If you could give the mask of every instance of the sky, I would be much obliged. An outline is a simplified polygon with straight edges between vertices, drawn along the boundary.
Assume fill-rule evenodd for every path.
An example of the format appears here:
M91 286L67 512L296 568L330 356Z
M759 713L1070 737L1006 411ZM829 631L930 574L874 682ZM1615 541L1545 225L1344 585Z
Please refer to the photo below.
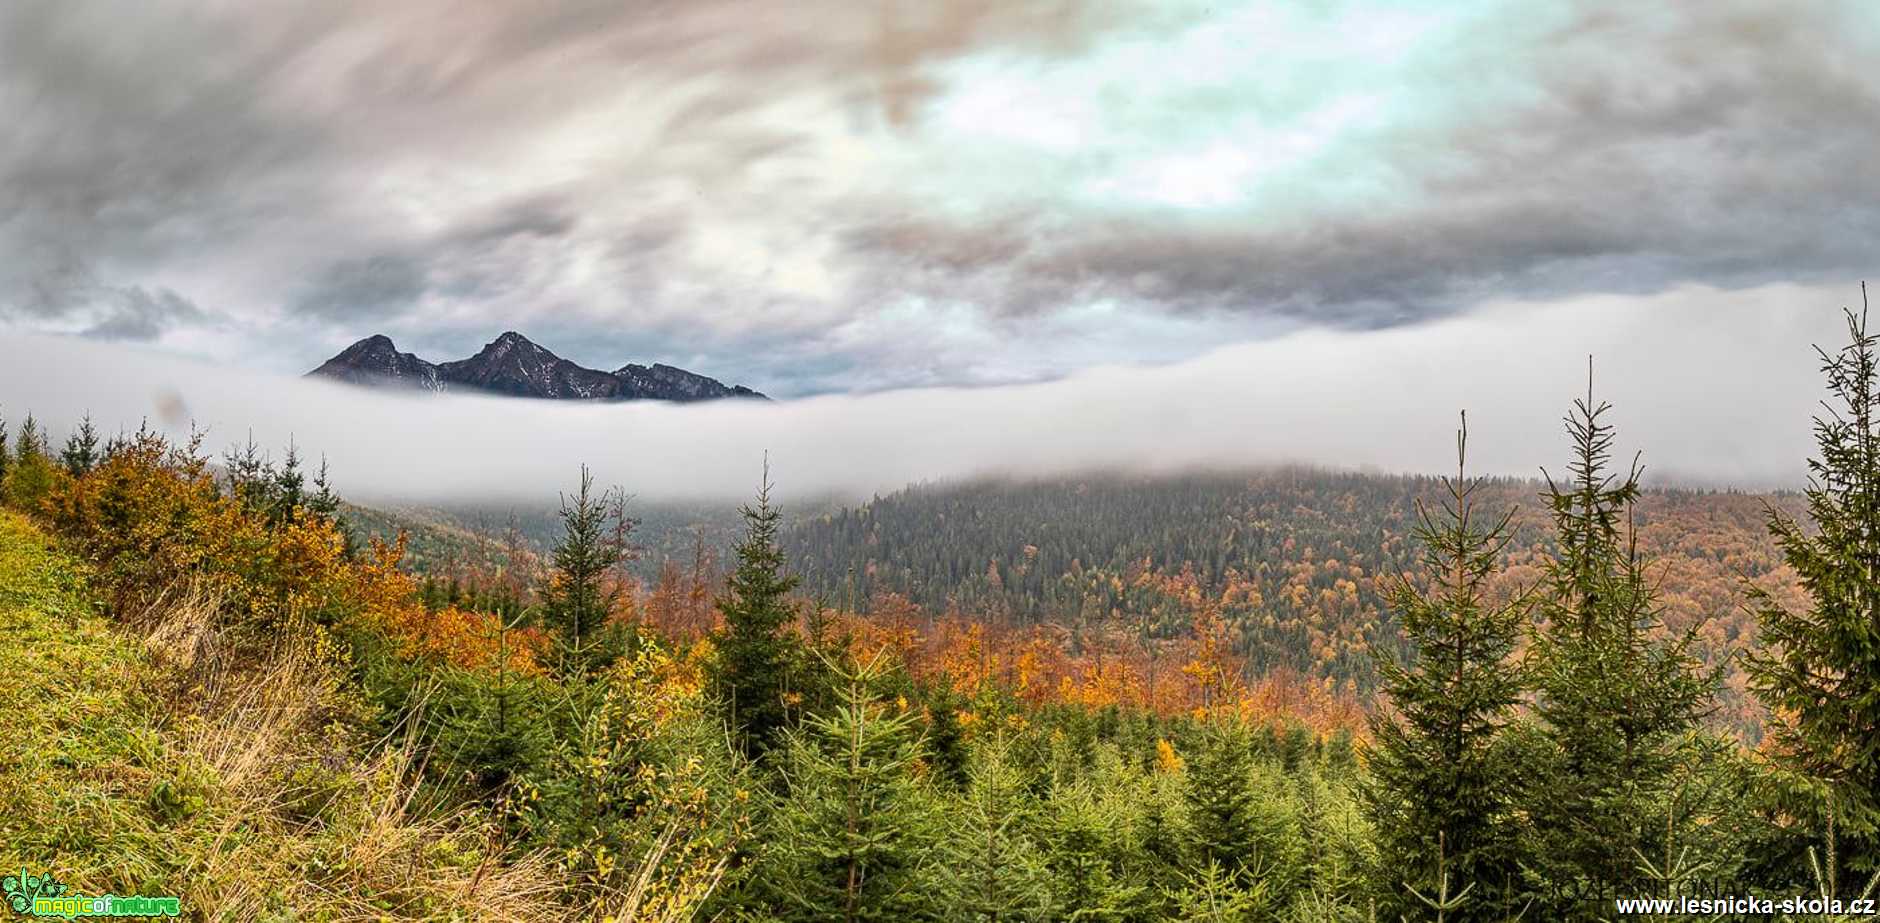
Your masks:
M1591 317L1613 298L1790 291L1797 299L1767 309L1833 317L1880 254L1879 11L1864 2L1250 2L1010 0L444 2L8 0L0 15L0 333L82 339L72 350L102 364L173 357L262 374L295 375L374 332L434 361L463 357L510 328L589 367L663 361L785 398L1062 382L1101 368L1195 364L1231 345L1357 342L1378 331L1434 329L1455 318Z

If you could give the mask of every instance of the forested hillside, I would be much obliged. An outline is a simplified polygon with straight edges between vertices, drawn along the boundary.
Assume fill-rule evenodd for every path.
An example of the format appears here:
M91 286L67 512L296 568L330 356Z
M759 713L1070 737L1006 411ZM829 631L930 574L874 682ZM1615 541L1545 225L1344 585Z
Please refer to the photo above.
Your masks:
M1127 590L1142 574L1173 574L1189 568L1203 587L1214 591L1251 582L1263 601L1280 608L1302 609L1327 591L1343 597L1345 580L1353 584L1362 608L1376 608L1375 577L1411 571L1419 553L1411 536L1417 500L1432 500L1442 488L1435 478L1284 469L1244 473L1161 477L1097 476L1026 482L999 481L914 487L851 509L799 519L785 535L791 558L811 585L832 596L852 589L863 598L884 591L904 594L928 609L992 613L1019 620L1127 618L1141 614ZM1638 506L1637 521L1646 553L1695 561L1674 577L1681 584L1707 575L1719 582L1761 578L1781 566L1762 521L1768 509L1799 512L1800 496L1649 489ZM1551 552L1540 481L1491 480L1479 494L1484 507L1515 512L1509 558L1517 564ZM1159 635L1185 628L1185 619L1155 623Z
M1215 607L1252 682L1282 669L1331 684L1334 691L1365 701L1376 689L1375 650L1402 653L1403 637L1385 599L1392 578L1417 570L1416 503L1433 501L1442 488L1437 478L1290 468L1152 477L1113 475L915 486L853 507L821 503L787 518L779 539L806 592L834 607L865 612L879 608L924 619L950 616L1008 630L1043 625L1063 629L1073 650L1097 642L1155 653L1189 636L1202 608ZM1644 491L1635 513L1641 551L1651 559L1669 631L1695 630L1705 663L1731 664L1731 653L1754 643L1754 619L1743 604L1751 584L1793 603L1800 588L1763 524L1768 510L1804 515L1801 495L1656 489ZM346 515L359 530L388 537L409 528L417 568L441 581L470 582L505 554L502 533L513 521L526 547L540 552L554 542L559 523L545 512L487 509L358 511ZM736 509L706 504L632 503L638 559L631 564L647 595L692 580L715 581L738 532ZM1540 480L1495 479L1484 482L1477 501L1486 509L1514 514L1496 593L1510 594L1533 582L1554 550ZM1761 718L1732 663L1714 720L1756 740Z
M1442 487L1436 478L1288 469L1164 478L1112 476L914 487L851 509L799 520L784 542L809 587L831 599L868 601L884 593L904 596L930 612L963 614L1002 623L1057 622L1081 632L1116 632L1166 639L1188 633L1199 605L1215 605L1254 675L1284 666L1365 694L1376 685L1372 650L1401 653L1402 635L1385 599L1391 579L1415 572L1421 550L1413 535L1418 501L1433 502ZM1793 602L1800 588L1763 524L1769 510L1801 514L1802 497L1687 490L1645 491L1635 511L1641 551L1652 560L1669 630L1696 629L1705 661L1719 663L1754 639L1754 619L1744 607L1746 582ZM1538 580L1539 569L1555 550L1542 495L1544 481L1488 480L1477 495L1483 509L1514 514L1496 591L1507 595ZM1722 715L1753 730L1754 715L1734 670Z

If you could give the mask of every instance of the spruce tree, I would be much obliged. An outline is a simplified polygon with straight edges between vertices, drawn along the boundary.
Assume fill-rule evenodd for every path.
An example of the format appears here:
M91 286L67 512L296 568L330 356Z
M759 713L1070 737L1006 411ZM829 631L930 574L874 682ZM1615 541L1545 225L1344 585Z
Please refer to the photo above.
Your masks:
M777 741L788 719L782 697L786 690L786 674L794 651L784 628L796 615L787 597L799 580L786 572L784 555L777 543L781 512L770 503L770 486L767 461L755 506L745 505L740 510L746 524L746 535L735 548L738 563L717 606L726 619L718 656L718 690L742 749L751 756L765 752Z
M931 692L927 697L928 727L926 733L926 758L934 768L937 781L955 789L965 786L970 780L970 757L965 731L959 719L961 709L972 703L949 688L943 687Z
M6 495L6 476L12 461L9 451L9 435L7 425L4 416L0 414L0 500L4 500Z
M98 462L99 439L89 414L85 414L77 430L70 435L61 454L61 461L67 472L74 477L81 477L89 472Z
M276 473L271 462L256 443L250 431L245 443L240 447L231 446L223 455L225 476L230 494L244 509L254 512L266 513L272 510Z
M313 483L316 490L306 498L305 505L308 512L325 519L336 519L339 510L340 500L337 494L333 491L330 480L328 460L323 453Z
M1053 872L1053 902L1057 919L1119 922L1153 918L1148 911L1156 895L1126 871L1128 818L1118 811L1114 802L1097 797L1088 783L1061 784L1053 793L1047 811L1048 858Z
M932 863L940 840L926 795L912 773L920 751L917 712L880 701L871 689L882 673L880 656L854 671L831 666L845 681L840 704L831 714L811 716L790 740L783 763L788 795L773 819L773 833L766 846L763 889L770 895L773 912L782 919L796 921L902 921L943 919L942 880Z
M609 518L619 515L619 505L624 502L613 489L595 493L591 471L582 465L578 491L572 496L562 495L559 513L564 535L551 554L551 570L544 594L544 622L555 632L560 665L564 676L587 675L608 665L621 653L621 633L609 624L617 593L603 578L629 551L609 533Z
M1703 670L1691 651L1695 632L1672 638L1658 637L1659 607L1638 552L1631 517L1643 470L1635 460L1623 478L1609 471L1614 429L1601 419L1611 406L1593 401L1590 374L1588 394L1565 420L1575 451L1566 484L1548 477L1546 498L1554 520L1556 555L1547 570L1540 605L1544 626L1535 636L1530 658L1539 728L1522 757L1528 761L1521 807L1528 820L1529 839L1523 855L1536 889L1564 900L1594 890L1621 894L1650 892L1640 857L1662 855L1666 836L1675 838L1693 819L1668 815L1677 801L1667 795L1679 757L1687 753L1716 686L1718 673ZM1560 913L1567 904L1545 904Z
M517 643L512 635L522 619L506 619L498 613L492 630L496 644L493 676L477 675L469 690L472 707L445 717L461 750L454 759L466 767L470 781L488 795L499 794L516 779L529 773L552 748L552 737L533 685L514 671L511 660Z
M1020 921L1048 919L1051 901L1050 882L1041 845L1029 833L1036 819L1023 775L1012 762L1009 744L1003 737L995 736L981 743L971 754L961 807L949 815L952 834L946 871L950 918L977 921Z
M277 523L291 522L297 519L306 500L305 481L297 448L291 439L284 460L280 467L274 474L270 518Z
M55 471L52 460L48 457L44 433L39 427L35 418L29 413L21 425L16 449L6 485L6 499L18 509L36 510L52 488Z
M1830 799L1815 835L1833 833L1840 866L1860 872L1880 871L1880 419L1880 350L1868 330L1863 286L1863 311L1846 315L1850 342L1833 355L1818 348L1831 397L1814 426L1818 457L1809 461L1810 481L1805 496L1815 531L1771 508L1767 527L1811 600L1807 611L1789 611L1764 590L1751 586L1752 605L1759 619L1762 649L1746 659L1754 690L1773 714L1768 728L1778 744L1774 751L1793 769L1826 783Z
M1265 882L1247 883L1244 878L1224 869L1218 863L1211 862L1188 876L1182 888L1165 888L1166 895L1174 906L1174 918L1189 923L1250 923L1254 921L1274 919L1275 915Z
M21 426L15 458L16 463L21 463L34 456L43 457L45 449L43 437L34 416L29 412Z
M1497 603L1486 597L1508 539L1512 509L1498 517L1485 516L1475 505L1474 494L1482 482L1465 474L1467 428L1465 414L1457 438L1457 473L1442 482L1446 493L1439 518L1419 500L1416 537L1422 545L1426 590L1406 578L1397 580L1390 597L1413 653L1405 662L1383 656L1378 663L1380 683L1393 709L1374 713L1363 801L1378 836L1379 867L1388 878L1379 888L1408 910L1409 886L1427 893L1444 873L1476 886L1477 895L1504 892L1515 874L1510 796L1517 768L1503 737L1523 692L1524 677L1511 658L1529 616L1526 598ZM1481 898L1451 917L1456 920L1499 919L1514 909Z
M1252 883L1262 858L1256 830L1257 794L1253 789L1252 770L1253 762L1251 741L1238 724L1223 720L1208 732L1207 738L1187 767L1185 796L1190 824L1190 869L1199 870L1213 866L1241 885Z

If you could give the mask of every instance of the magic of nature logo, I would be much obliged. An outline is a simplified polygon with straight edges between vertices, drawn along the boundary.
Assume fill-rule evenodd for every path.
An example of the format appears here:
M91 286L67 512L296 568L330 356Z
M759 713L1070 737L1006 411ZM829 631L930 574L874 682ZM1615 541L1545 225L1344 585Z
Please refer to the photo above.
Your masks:
M176 917L180 915L181 903L177 896L150 897L146 896L85 895L72 892L51 874L31 875L22 869L16 874L9 874L0 880L0 891L4 891L7 903L14 912L28 916L70 919L85 917Z

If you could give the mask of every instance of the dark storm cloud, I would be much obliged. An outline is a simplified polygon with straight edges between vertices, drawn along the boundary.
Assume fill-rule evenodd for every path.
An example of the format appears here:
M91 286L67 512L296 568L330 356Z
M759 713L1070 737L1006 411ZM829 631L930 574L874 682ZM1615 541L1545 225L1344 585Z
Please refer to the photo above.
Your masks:
M1869 270L1880 247L1880 174L1869 127L1880 122L1875 23L1860 3L1513 5L1435 37L1426 57L1350 90L1387 100L1387 114L1341 135L1326 161L1277 188L1196 203L1159 200L1131 163L1218 145L1262 159L1269 136L1234 134L1241 122L1284 124L1286 87L1332 77L1309 68L1262 74L1256 52L1216 62L1125 55L1064 150L1003 144L987 119L1038 120L1020 96L944 132L938 117L953 92L983 83L994 98L1127 45L1150 47L1217 20L1259 38L1229 4L979 0L776 6L740 0L627 4L590 0L534 5L365 2L129 5L99 0L13 0L0 14L0 321L135 340L197 326L253 338L228 348L298 370L357 337L384 329L419 344L481 340L510 325L643 349L620 360L665 359L781 393L1052 377L1087 362L1139 357L1126 333L1071 359L1049 351L1105 335L1058 321L1093 303L1176 325L1212 318L1367 329L1426 322L1498 298L1843 280ZM1366 174L1362 195L1334 193L1351 171ZM1336 71L1384 67L1354 50ZM1190 355L1225 328L1198 324ZM1159 89L1175 73L1201 74L1195 86Z
M550 195L543 195L520 200L499 210L481 223L471 224L453 236L457 241L470 244L499 242L514 237L556 238L566 236L574 230L579 221L579 215L570 204Z
M103 318L83 332L93 339L140 341L154 340L167 329L179 323L193 323L205 321L209 317L197 306L170 289L148 290L134 286L110 292L109 307Z
M313 280L312 284L294 303L298 312L332 320L351 321L389 318L411 310L427 288L425 268L421 260L405 254L384 254L357 260L344 260L330 265Z
M1588 291L1650 291L1695 278L1731 285L1845 270L1853 263L1856 248L1812 249L1806 262L1778 264L1759 254L1728 260L1720 254L1740 254L1757 233L1747 228L1716 228L1699 241L1684 227L1640 227L1584 214L1584 202L1508 200L1489 205L1490 214L1436 210L1389 216L1361 216L1335 224L1274 230L1219 220L1192 223L1174 220L1152 227L1136 221L1092 219L1072 233L1053 233L1049 226L909 226L898 224L863 230L847 238L856 251L881 265L880 280L928 282L933 296L975 301L1013 315L1033 315L1088 299L1115 299L1171 311L1248 311L1346 327L1390 326L1453 312L1493 294L1554 295Z
M81 309L61 293L75 273L109 285L138 286L183 263L211 274L223 262L249 313L276 306L322 319L362 320L378 312L405 312L433 283L458 294L483 292L470 271L439 270L460 256L514 237L564 238L584 221L559 190L476 226L422 229L362 186L393 157L451 166L477 162L489 145L548 124L599 93L635 85L696 102L667 125L635 175L592 177L598 184L642 182L676 151L691 172L722 177L802 147L804 137L787 129L715 124L767 105L781 94L836 84L892 122L903 122L929 82L915 72L970 47L1024 44L1063 48L1098 29L1109 5L1065 2L912 4L878 14L832 3L785 18L746 2L636 4L572 2L539 7L263 3L220 8L63 0L23 0L0 7L0 115L10 138L0 155L0 313L53 319ZM643 216L628 215L623 246L645 244ZM243 258L259 241L272 249L262 261ZM605 242L619 229L601 227L593 235ZM116 318L111 328L149 330Z
M25 2L0 7L0 111L4 111L8 141L0 155L0 200L10 218L3 225L10 252L54 254L77 246L96 263L117 257L148 258L174 247L201 245L243 225L246 202L268 191L247 187L280 161L307 158L319 145L320 129L265 112L261 96L284 49L280 37L235 31L190 15L167 15L143 5Z
M115 286L102 283L90 266L72 251L54 253L11 301L0 301L0 321L14 315L32 319L78 319L84 323L77 331L88 337L105 340L148 341L179 325L213 322L214 318L188 299L167 287Z
M506 246L513 240L551 245L573 233L580 220L574 210L557 196L540 195L514 201L429 239L409 242L388 250L337 260L325 266L299 287L290 307L297 315L348 324L393 320L416 309L429 291L470 299L503 288L503 279L520 271L529 253L516 253Z

